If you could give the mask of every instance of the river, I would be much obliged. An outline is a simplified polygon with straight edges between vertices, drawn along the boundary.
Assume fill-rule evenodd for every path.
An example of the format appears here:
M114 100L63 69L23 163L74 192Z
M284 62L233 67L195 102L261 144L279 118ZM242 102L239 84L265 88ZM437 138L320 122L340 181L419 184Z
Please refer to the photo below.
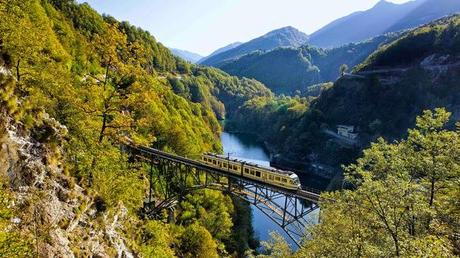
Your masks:
M231 157L252 162L260 165L270 167L270 157L269 152L265 149L263 145L256 141L254 136L243 134L238 134L223 132L221 135L221 140L226 157L229 153ZM255 233L259 240L266 241L270 239L270 232L277 232L284 237L294 250L296 246L294 243L280 227L253 205L251 205L253 217L253 221L252 222ZM312 178L303 174L298 174L300 180L302 184L312 188L321 189L325 189L324 181L318 181L318 179ZM310 220L313 224L316 221L319 210L315 210L310 216Z

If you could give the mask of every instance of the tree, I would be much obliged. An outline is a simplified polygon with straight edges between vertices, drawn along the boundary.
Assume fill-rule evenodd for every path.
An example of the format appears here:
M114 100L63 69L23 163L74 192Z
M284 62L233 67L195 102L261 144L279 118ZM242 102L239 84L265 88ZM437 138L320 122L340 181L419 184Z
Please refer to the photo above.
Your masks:
M203 227L195 223L185 228L184 233L179 237L180 245L180 253L178 254L180 257L193 258L191 257L202 258L218 258L217 245L213 239L210 233Z
M286 258L291 257L293 253L291 248L284 238L279 234L275 232L271 232L270 234L271 238L270 240L265 242L265 241L262 242L262 246L265 254L263 254L256 257L258 257L262 258L266 257L281 258Z
M142 227L142 232L139 236L138 242L142 243L140 248L142 253L144 257L155 257L170 258L174 257L174 251L170 247L173 240L171 235L169 231L169 227L158 221L153 220L148 222Z
M2 17L2 23L0 24L1 46L2 51L9 54L11 58L10 61L15 70L16 81L20 82L25 72L22 69L22 67L28 65L29 61L38 58L38 54L43 47L44 37L42 37L37 33L36 26L42 25L35 20L35 22L31 20L27 12L28 11L32 12L37 10L34 1L20 1L14 0L0 3L0 13Z
M417 120L417 128L410 130L408 139L390 144L381 139L364 152L364 156L354 164L346 167L347 181L354 185L355 190L348 190L324 196L329 200L321 205L321 224L310 229L311 240L301 249L300 254L310 257L332 254L356 257L394 256L398 257L419 254L431 257L447 257L452 255L454 246L459 244L452 236L459 233L459 218L458 209L453 208L457 202L459 186L456 182L460 179L460 168L460 133L443 129L451 115L443 109L433 111L425 111Z
M4 178L0 178L0 257L33 257L33 251L32 240L29 235L22 234L18 225L14 223L13 219L16 215L16 211L12 208L16 206L14 204L14 200L11 192L8 191L6 185L5 187Z
M344 64L343 63L340 67L339 71L340 71L341 76L344 76L346 72L347 72L349 68L348 65Z
M424 112L422 116L418 117L416 122L417 126L417 130L409 130L408 143L412 145L412 148L417 149L417 156L414 163L417 175L425 179L428 186L429 194L428 202L430 206L434 206L436 194L438 190L444 188L447 181L458 176L457 158L460 153L457 147L459 146L459 139L457 133L443 129L451 116L445 109L436 109L434 113L429 110Z

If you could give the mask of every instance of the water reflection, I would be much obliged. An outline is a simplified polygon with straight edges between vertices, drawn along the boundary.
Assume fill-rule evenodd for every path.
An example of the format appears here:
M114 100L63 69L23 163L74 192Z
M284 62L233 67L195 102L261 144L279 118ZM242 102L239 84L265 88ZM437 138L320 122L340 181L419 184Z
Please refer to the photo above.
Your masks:
M221 139L225 155L230 155L231 157L250 162L263 166L270 167L270 157L268 151L260 144L256 141L255 137L244 134L233 134L225 132L221 134ZM262 241L266 241L270 239L270 232L274 231L277 232L284 237L293 248L296 248L296 246L286 233L274 222L256 207L251 205L253 216L253 226L257 237ZM316 221L318 211L311 213L312 221ZM303 178L299 175L301 182Z

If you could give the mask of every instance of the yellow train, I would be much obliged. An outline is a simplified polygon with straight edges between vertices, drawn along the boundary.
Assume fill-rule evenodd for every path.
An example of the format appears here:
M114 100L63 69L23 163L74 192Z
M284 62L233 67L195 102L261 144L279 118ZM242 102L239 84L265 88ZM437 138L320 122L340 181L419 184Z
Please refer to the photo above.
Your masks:
M231 159L224 156L208 153L202 155L201 160L204 163L209 166L221 169L231 173L262 182L291 190L301 189L301 185L298 176L294 173L289 171L285 171L277 169L271 168L262 167L255 164L250 163L235 159Z

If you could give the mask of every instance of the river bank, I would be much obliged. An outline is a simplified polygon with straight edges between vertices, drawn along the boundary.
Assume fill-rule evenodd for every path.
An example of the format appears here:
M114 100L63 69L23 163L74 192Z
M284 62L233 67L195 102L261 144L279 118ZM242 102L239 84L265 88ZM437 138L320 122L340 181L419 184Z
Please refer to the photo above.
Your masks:
M224 155L228 155L234 158L251 162L263 166L270 167L270 154L267 148L251 134L238 134L226 132L221 133L221 140L224 152ZM254 205L251 205L252 215L252 224L256 237L261 241L266 241L270 240L270 232L276 232L285 238L294 250L296 247L295 243L290 238L279 226ZM327 186L329 181L325 182L317 179L316 177L308 176L304 174L299 174L299 178L302 184L317 189L325 189ZM319 210L315 210L312 214L308 215L310 223L316 223L319 212Z
M320 185L327 185L323 188L317 190L334 190L340 187L341 184L342 172L340 168L336 168L320 162L313 163L296 161L289 158L282 154L277 148L266 141L261 140L256 134L225 128L225 123L223 123L226 133L241 135L248 135L264 148L269 154L269 164L274 167L295 172L299 175L310 178L306 183L308 187L313 187L318 185L318 182L312 182L311 178L315 179L314 181L320 181Z

